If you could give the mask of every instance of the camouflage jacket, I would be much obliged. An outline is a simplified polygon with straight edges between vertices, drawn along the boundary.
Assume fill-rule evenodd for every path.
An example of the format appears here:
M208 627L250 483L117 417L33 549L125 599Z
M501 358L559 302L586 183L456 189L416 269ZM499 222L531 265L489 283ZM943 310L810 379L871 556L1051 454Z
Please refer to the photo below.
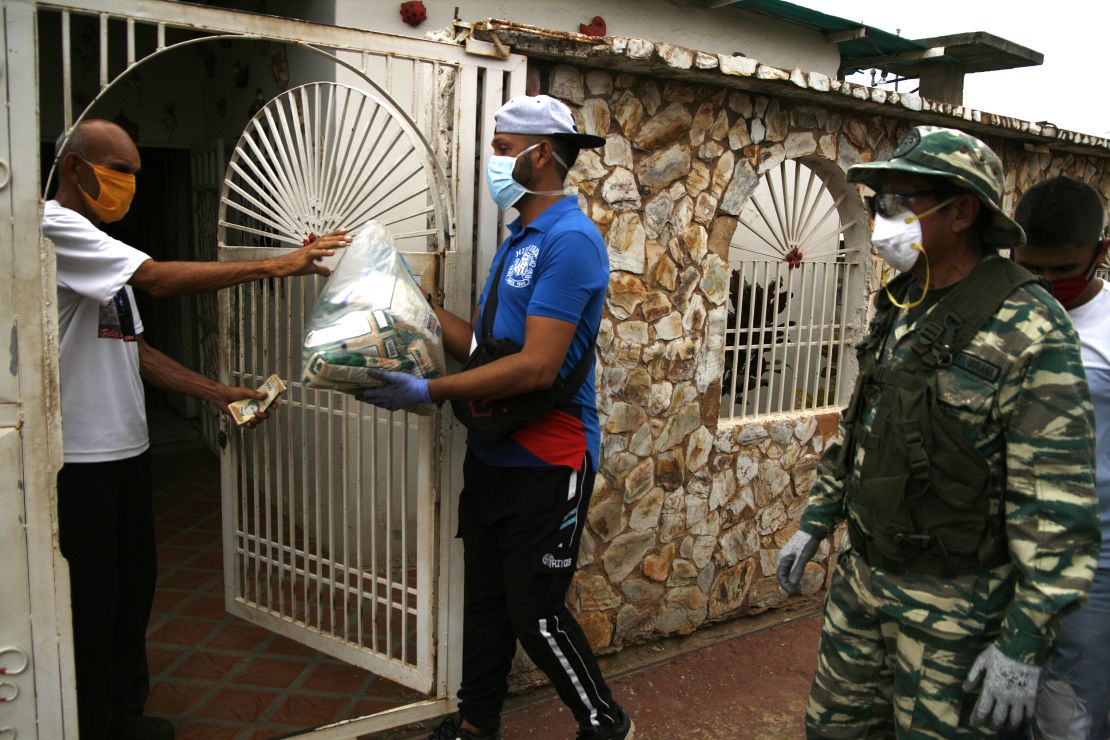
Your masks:
M991 503L995 513L1003 504L1010 562L990 571L988 595L974 607L1003 615L998 646L1007 655L1026 662L1042 662L1054 638L1057 619L1084 601L1096 566L1100 536L1094 482L1093 414L1075 331L1063 308L1040 285L1030 284L1015 290L963 351L999 371L992 382L963 368L978 362L952 364L937 371L939 403L987 461L996 480L1003 481L1003 501ZM802 529L822 539L852 511L852 501L845 501L843 482L833 476L844 428L826 453L800 523ZM886 341L880 344L880 363L898 362L908 356L913 332L922 326L928 313L899 310ZM911 593L929 594L928 582L939 577L906 573L919 589L899 589L911 601ZM856 422L867 431L874 422L875 411L866 407ZM857 479L865 450L857 449L848 473ZM920 607L930 614L947 609L922 596Z

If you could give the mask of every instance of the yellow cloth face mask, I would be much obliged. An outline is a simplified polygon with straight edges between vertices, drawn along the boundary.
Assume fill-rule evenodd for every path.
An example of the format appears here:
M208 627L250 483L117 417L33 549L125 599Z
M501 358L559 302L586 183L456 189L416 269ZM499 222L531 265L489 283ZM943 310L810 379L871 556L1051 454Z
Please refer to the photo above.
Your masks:
M82 188L78 186L88 206L102 222L109 223L118 221L124 217L129 210L136 188L135 174L121 173L104 166L86 162L93 170L99 184L99 195L95 200Z

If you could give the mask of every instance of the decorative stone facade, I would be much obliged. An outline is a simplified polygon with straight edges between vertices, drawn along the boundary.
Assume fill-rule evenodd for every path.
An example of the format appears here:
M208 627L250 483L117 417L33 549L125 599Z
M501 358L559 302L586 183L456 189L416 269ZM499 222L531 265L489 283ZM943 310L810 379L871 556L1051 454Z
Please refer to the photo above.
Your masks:
M575 112L581 130L607 138L603 150L583 151L570 175L583 207L607 239L612 270L608 300L599 335L598 395L603 434L600 468L583 537L579 567L567 599L593 644L601 653L665 635L690 632L704 624L778 607L786 601L774 577L777 550L793 532L814 481L819 458L836 432L837 414L805 412L733 422L719 420L729 288L728 248L740 210L763 174L784 161L799 157L824 176L860 162L888 158L903 132L920 122L981 129L985 120L999 135L973 130L999 153L1007 170L1005 205L1010 210L1023 191L1040 179L1061 173L1083 178L1110 200L1110 149L1105 141L997 117L831 80L822 75L775 69L741 57L718 57L639 40L611 39L580 48L568 40L501 32L502 38L557 63L548 68L543 91L565 100ZM813 603L819 598L837 549L827 541L807 569L802 591ZM1066 151L1008 137L1019 132L1068 143ZM848 185L848 207L862 208L859 192ZM852 320L860 332L866 323L862 308Z

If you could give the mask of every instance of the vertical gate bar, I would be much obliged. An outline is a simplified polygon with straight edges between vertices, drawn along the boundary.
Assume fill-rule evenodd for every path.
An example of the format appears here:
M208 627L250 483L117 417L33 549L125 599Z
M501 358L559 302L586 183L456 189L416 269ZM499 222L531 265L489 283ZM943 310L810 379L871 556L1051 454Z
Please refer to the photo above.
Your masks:
M834 264L830 266L826 263L822 282L820 347L829 346L829 352L824 362L826 382L832 381L832 377L828 370L833 361L832 345L837 333L837 329L828 319L829 281L830 269L833 273L833 281L837 278L836 272L838 268ZM828 328L828 341L825 337L826 327ZM825 396L828 400L828 391Z
M417 670L431 670L433 666L433 640L432 635L434 594L432 590L435 550L434 538L437 527L434 498L436 489L435 466L420 464L437 459L433 440L437 425L435 421L436 417L431 417L418 425L417 456L417 498L415 502L417 527L415 568L416 572L416 654L415 658Z
M250 528L254 545L254 560L253 564L255 588L253 594L254 604L263 605L262 595L261 572L262 568L261 551L262 541L261 534L260 499L259 482L260 478L259 465L259 452L257 442L253 438L244 438L244 447L250 448L253 473L251 480L251 494L253 505L253 517ZM256 335L257 322L256 289L253 284L248 284L246 293L250 298L249 326L252 338ZM246 387L247 365L242 365L241 370L241 383ZM253 345L249 354L253 364L256 350ZM244 344L246 338L241 334L239 341Z
M156 49L159 50L164 49L166 45L165 38L165 22L159 22L156 27Z
M321 86L319 82L313 85L314 107L312 111L312 127L305 125L303 130L307 143L307 147L310 159L309 163L311 176L310 186L310 205L316 206L309 215L310 223L319 224L319 218L320 214L319 203L321 176L321 168L323 160L317 145L317 137L321 129ZM306 114L306 124L309 119Z
M297 559L296 516L296 500L297 496L295 451L297 447L294 440L292 419L293 409L293 363L295 348L293 341L294 334L294 295L304 279L290 278L285 281L286 306L282 314L286 327L285 378L288 382L289 389L285 404L287 408L282 418L286 432L287 442L284 451L287 461L286 470L288 505L288 518L287 523L289 542L290 580L290 618L297 619L297 580L298 576Z
M282 457L290 458L288 447L283 449L281 443L281 433L286 421L286 414L281 414L278 418L278 425L271 435L274 441L275 514L277 529L277 553L278 608L281 615L286 615L285 607L286 567L285 502L288 494L285 477L282 473ZM281 310L281 296L286 293L285 286L285 279L274 279L274 289L272 293L273 313L274 355L269 363L262 368L261 377L268 378L271 372L278 373L282 370L283 357L288 357L288 317L286 311ZM282 333L281 329L284 324L286 328L285 354L282 351Z
M751 326L750 331L759 332L759 338L752 343L756 350L756 363L753 371L756 381L751 398L751 410L756 414L764 413L761 398L763 394L764 329L767 324L767 298L768 292L767 288L768 274L768 262L764 261L756 263L755 272L759 273L759 267L763 267L764 282L755 284L764 286L763 301L759 307L759 326ZM757 302L753 300L753 305Z
M362 478L363 462L362 429L364 417L363 403L359 402L355 406L356 415L355 438L355 448L353 457L357 466L355 473L355 498L356 556L355 571L357 575L357 587L355 595L356 603L356 613L357 643L360 648L364 647L363 620L363 596L365 589L365 573L362 547L363 535L362 501L363 483Z
M317 575L314 583L316 607L315 611L316 621L315 626L322 631L322 593L325 587L323 576L324 559L322 549L322 542L321 479L320 420L321 416L320 409L320 389L313 389L313 423L314 427L313 442L313 467L314 479L313 498L315 513L314 519L315 525L315 536L314 553L316 557L316 567ZM317 278L313 278L314 284Z
M133 18L129 17L126 20L126 63L128 69L135 64L135 24Z
M752 320L755 302L754 297L755 277L756 265L746 260L741 262L741 271L738 286L738 293L736 323L737 332L736 337L736 359L738 360L740 351L741 327L741 319L740 315L743 305L743 295L745 283L745 274L749 265L752 267L752 294L749 304L745 340L747 344L745 350L744 376L742 380L735 369L733 375L734 383L743 383L742 389L741 416L746 412L749 391L748 384L748 377L751 370L751 364L753 359L751 343L751 334Z
M757 414L764 412L763 404L762 379L764 354L765 350L766 328L769 310L768 308L770 291L769 286L770 262L765 260L762 263L764 277L763 282L764 288L762 305L760 307L760 324L757 328L759 333L756 345L758 349L758 360L755 371L757 378L754 390L753 412Z
M401 587L400 591L401 607L400 613L401 625L400 633L401 637L401 653L400 658L403 662L407 662L408 630L408 583L409 579L408 566L408 501L410 493L410 483L408 474L409 452L409 422L414 416L404 411L404 419L403 442L401 450L401 481L400 490L402 495L400 500L401 564L399 576ZM421 423L417 417L417 424Z
M336 634L335 612L336 564L334 536L335 525L334 520L334 462L333 458L335 449L333 407L334 393L327 390L327 409L326 414L328 443L326 447L327 481L326 491L328 528L327 537L328 544L327 551L329 571L329 617L328 622L330 635Z
M239 430L235 430L231 433L236 436L239 453L236 460L236 475L239 481L238 491L240 519L238 527L241 545L241 554L237 554L238 568L241 574L238 590L235 596L245 598L250 576L249 565L249 549L251 545L250 530L250 496L245 443ZM235 370L241 372L244 362L242 341L245 311L244 286L240 285L233 289L236 295L237 333L234 339Z
M786 319L783 323L782 362L784 370L780 378L777 407L773 410L777 413L785 410L786 380L786 367L792 344L790 333L790 319L793 306L793 270L787 266L785 284L787 288L787 295L785 309ZM778 262L778 271L781 279L783 263ZM796 371L794 377L796 382Z
M388 417L389 421L387 445L386 475L385 524L384 534L386 547L383 567L386 573L385 586L385 635L386 655L394 658L393 647L392 621L394 576L393 571L393 533L392 520L394 484L395 428L395 420L396 412L390 412Z
M814 374L819 370L820 354L820 343L814 341L814 330L819 324L819 309L817 297L818 287L820 283L819 274L824 272L826 262L811 264L810 284L807 314L808 318L807 333L806 373L803 397L809 397L811 387L813 400L811 409L823 404L817 404L817 398L819 391L819 377ZM815 361L815 350L817 360Z
M349 505L348 501L349 489L349 446L348 429L349 425L348 406L349 395L344 393L340 405L342 426L340 431L341 435L341 448L338 457L341 473L342 501L341 513L342 529L342 547L343 585L342 592L344 636L345 641L350 639L350 611L348 607L350 591L350 577L353 571L350 560L349 539L350 524L348 520Z
M272 437L268 426L263 426L262 446L263 483L266 551L266 607L273 610L274 565L273 500L274 483L271 479L272 464L270 452ZM260 337L260 341L254 341L255 357L250 386L254 386L267 365L270 335L269 307L270 295L270 280L261 280L261 324L256 330L256 337Z
M100 13L98 17L99 25L99 77L98 81L99 85L99 90L103 90L108 84L108 57L109 53L108 34L108 15L104 13Z
M845 347L847 343L846 334L848 306L849 302L844 295L845 289L848 283L849 271L852 267L851 263L835 263L837 278L834 289L834 301L839 300L841 307L841 313L834 338L839 337L837 341L838 345L837 357L842 363ZM837 363L838 367L834 370L832 366L832 357L834 353L830 350L830 363L829 378L833 378L832 373L836 371L836 381L835 385L837 398L836 403L840 404L840 396L841 380L839 370L840 363Z
M839 267L833 263L826 272L822 288L822 331L821 342L822 346L827 346L829 350L823 363L827 382L831 383L833 379L831 370L835 353L831 350L836 341L838 330L835 324L835 307L831 319L828 314L830 281L832 284L832 298L835 306L836 294L835 282L838 278ZM829 274L830 270L832 273L831 282ZM826 338L826 326L828 338Z
M411 98L410 108L415 123L418 129L427 133L426 124L427 122L424 113L424 106L418 105L423 99L423 90L422 79L420 73L420 65L414 58L409 60L412 71ZM429 140L433 140L429 135Z
M309 537L310 528L308 506L309 487L308 482L308 454L309 446L306 438L308 427L308 390L301 376L298 380L300 388L300 426L302 437L300 445L296 446L301 456L301 520L303 572L302 586L304 615L303 619L305 624L309 624L310 611L309 586L311 579L310 569L311 565ZM300 333L304 334L306 293L313 280L312 275L298 281L299 291L299 299L296 304L299 321Z
M61 40L63 103L64 129L68 132L73 124L73 101L71 55L71 33L70 12L62 10L61 15Z
M379 448L378 420L379 414L377 407L370 407L371 418L369 448L371 452L370 514L371 584L370 602L371 606L371 644L373 650L378 651L378 619L377 621L379 572L378 561L377 514L378 510L379 478L378 466Z
M455 250L460 254L473 255L476 249L474 234L477 204L483 199L464 195L477 193L480 181L478 175L481 158L480 151L474 151L479 128L477 117L472 111L475 101L479 99L478 73L474 67L466 66L461 70L458 83L459 91L456 98L462 110L458 116L458 136L450 151L458 157L453 168L459 204L456 215L456 225ZM453 286L445 278L442 286L447 296L453 294ZM464 314L471 310L469 304L462 309L448 304L451 309ZM442 245L440 249L446 249L448 245ZM461 284L471 280L460 280ZM465 301L471 297L466 294ZM470 207L464 207L468 202Z

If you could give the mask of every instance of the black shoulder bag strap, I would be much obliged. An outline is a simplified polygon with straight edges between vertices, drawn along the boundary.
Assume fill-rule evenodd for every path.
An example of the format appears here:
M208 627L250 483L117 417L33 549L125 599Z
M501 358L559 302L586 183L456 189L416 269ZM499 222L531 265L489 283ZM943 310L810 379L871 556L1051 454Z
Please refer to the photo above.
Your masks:
M596 343L597 335L596 332L590 342L589 346L580 359L564 379L556 379L555 386L561 386L556 396L555 406L561 406L568 402L575 394L584 381L589 370ZM490 289L486 303L482 308L481 315L481 335L478 342L492 340L492 333L498 302L499 285L503 277L504 269L510 250L507 249L499 264L496 277Z
M1014 262L996 255L991 255L983 259L950 295L946 296L936 307L923 327L918 331L912 347L913 353L902 368L912 371L922 367L930 371L949 364L968 344L1011 294L1021 286L1038 281L1037 277Z

